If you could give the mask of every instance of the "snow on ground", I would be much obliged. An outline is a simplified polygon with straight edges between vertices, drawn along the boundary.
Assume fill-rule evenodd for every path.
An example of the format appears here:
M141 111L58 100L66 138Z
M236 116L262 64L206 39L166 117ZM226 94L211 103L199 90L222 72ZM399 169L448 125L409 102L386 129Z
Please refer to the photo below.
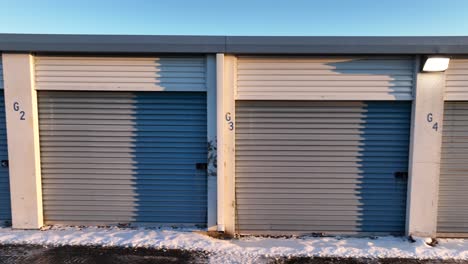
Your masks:
M256 263L266 258L287 257L347 257L380 258L408 258L431 259L468 259L468 240L458 239L440 239L438 244L434 247L427 245L425 239L419 237L413 244L405 237L355 238L324 237L320 238L311 237L299 238L274 238L250 237L228 240L218 240L199 233L188 230L131 229L114 227L106 228L88 227L84 228L74 227L54 227L49 230L43 231L21 230L12 230L8 228L0 228L0 244L37 244L51 246L68 245L137 247L194 250L207 252L212 263Z

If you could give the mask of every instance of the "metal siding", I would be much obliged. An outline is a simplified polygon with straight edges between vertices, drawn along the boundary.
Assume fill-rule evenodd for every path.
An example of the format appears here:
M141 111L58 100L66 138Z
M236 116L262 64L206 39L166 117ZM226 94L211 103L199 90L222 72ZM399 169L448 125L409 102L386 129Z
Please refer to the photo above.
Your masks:
M207 209L207 180L206 171L196 169L196 163L207 163L206 93L198 93L162 92L158 93L144 92L67 92L39 91L39 113L44 216L46 224L143 224L148 223L202 225L206 225Z
M445 97L446 100L454 101L461 100L468 100L468 58L456 58L450 60L449 67L445 73L446 78Z
M442 146L439 191L438 216L437 233L468 233L468 188L468 126L468 102L445 102Z
M239 57L237 68L237 87L236 98L243 100L318 100L322 99L337 100L411 100L414 83L414 59L410 57L327 57Z
M37 90L105 90L138 91L206 91L206 58L201 56L195 57L158 57L148 58L106 57L79 57L37 56L35 60L35 78Z
M236 185L237 229L239 233L278 233L282 234L319 232L332 233L372 233L403 234L405 227L407 179L395 177L395 171L407 172L411 107L411 102L339 102L287 101L237 101L236 110Z

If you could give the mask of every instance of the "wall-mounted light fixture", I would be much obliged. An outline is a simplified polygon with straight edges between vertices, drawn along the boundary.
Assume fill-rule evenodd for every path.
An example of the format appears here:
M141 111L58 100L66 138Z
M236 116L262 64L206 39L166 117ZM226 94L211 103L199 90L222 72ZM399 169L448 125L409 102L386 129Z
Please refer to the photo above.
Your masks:
M447 69L449 65L450 58L446 57L427 57L424 63L423 68L422 70L425 72L441 72L447 70Z

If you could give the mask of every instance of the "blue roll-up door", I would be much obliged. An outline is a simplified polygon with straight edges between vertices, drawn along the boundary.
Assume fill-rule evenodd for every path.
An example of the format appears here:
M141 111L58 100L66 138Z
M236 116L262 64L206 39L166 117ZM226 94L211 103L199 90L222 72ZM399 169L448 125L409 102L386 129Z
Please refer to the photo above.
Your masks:
M1 161L0 168L0 225L11 225L11 209L10 190L9 181L8 158L7 138L6 131L6 121L4 99L4 95L3 88L4 90L3 79L3 71L1 55L0 53L0 163Z
M236 101L236 229L243 234L294 234L317 233L360 234L403 234L405 229L408 160L411 112L411 102L398 102L276 101Z
M81 224L88 225L135 224L206 225L207 211L207 178L205 165L207 161L206 94L193 92L63 92L39 91L39 114L44 214L45 224Z
M5 114L4 95L3 90L0 90L0 163L1 161L0 168L0 225L11 225L11 213L10 190L9 180L8 159L7 136L6 131L6 119Z

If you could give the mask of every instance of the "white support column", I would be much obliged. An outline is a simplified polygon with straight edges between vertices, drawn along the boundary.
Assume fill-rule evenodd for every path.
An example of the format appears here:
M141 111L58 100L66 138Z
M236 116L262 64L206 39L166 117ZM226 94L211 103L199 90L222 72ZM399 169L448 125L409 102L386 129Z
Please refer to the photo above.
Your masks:
M442 128L444 105L445 74L441 72L436 73L418 73L417 78L417 83L413 108L410 153L407 217L407 234L417 236L434 237L436 233L437 217L438 189L440 169L440 162L442 134Z
M208 191L207 196L207 226L209 231L217 231L217 173L216 164L217 150L216 139L217 127L216 123L217 119L216 92L216 59L214 55L208 55L207 58L207 127L208 153L207 176L207 187Z
M33 56L29 54L7 54L3 53L3 64L5 91L5 99L8 145L11 201L12 213L12 220L13 228L22 229L39 229L43 224L42 199L40 163L39 138L37 103L37 96L34 87L34 65Z
M225 172L224 163L224 146L223 148L224 140L224 119L223 115L224 111L223 107L224 85L224 54L216 54L216 69L217 103L217 178L217 214L217 219L218 231L225 232L224 219L224 170Z
M236 60L235 56L221 54L217 54L217 104L218 110L217 112L218 140L217 144L218 148L218 230L223 231L231 235L235 234L235 141L235 100L234 96L235 90L235 82Z

